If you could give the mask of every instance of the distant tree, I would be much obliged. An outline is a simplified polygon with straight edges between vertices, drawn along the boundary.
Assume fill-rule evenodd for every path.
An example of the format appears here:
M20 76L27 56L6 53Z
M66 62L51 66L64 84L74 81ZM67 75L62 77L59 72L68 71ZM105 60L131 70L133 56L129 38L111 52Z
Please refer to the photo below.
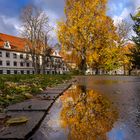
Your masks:
M43 48L41 50L42 62L41 69L43 74L47 73L45 71L45 69L47 65L51 65L52 64L51 60L51 56L53 49L52 51L52 46L51 48L49 42L50 36L48 34L50 30L48 30L48 31L45 35L42 40L42 43L44 40L44 42L41 48ZM45 36L45 40L44 38Z
M45 66L47 61L46 60L46 56L50 56L51 50L48 43L49 41L49 33L52 29L53 28L49 26L48 21L48 16L41 10L36 7L31 5L24 8L21 14L21 19L23 27L23 29L22 36L24 37L27 44L27 48L26 49L27 53L31 54L31 58L33 63L33 68L34 66L35 73L44 73L45 71ZM42 63L41 61L42 59Z
M129 40L129 36L131 29L132 25L128 22L124 20L122 20L118 22L116 26L117 26L117 33L119 37L118 44L119 47L122 47L126 45L126 44Z
M133 64L133 68L139 69L140 67L140 9L139 7L137 14L133 16L131 14L131 17L134 23L133 27L134 33L135 31L136 36L132 36L132 40L135 44L135 45L131 50L132 56L131 54L132 59L133 60L131 60Z
M130 61L129 63L130 57L127 55L130 54L129 50L127 49L130 45L130 42L128 45L128 41L131 39L129 37L132 25L128 22L124 20L120 21L119 21L116 26L117 26L117 33L119 38L118 39L117 44L118 48L118 52L117 57L119 57L119 62L121 67L122 65L124 70L124 75L128 74L127 73L127 70L128 72L131 68L131 64ZM129 64L130 66L128 66Z

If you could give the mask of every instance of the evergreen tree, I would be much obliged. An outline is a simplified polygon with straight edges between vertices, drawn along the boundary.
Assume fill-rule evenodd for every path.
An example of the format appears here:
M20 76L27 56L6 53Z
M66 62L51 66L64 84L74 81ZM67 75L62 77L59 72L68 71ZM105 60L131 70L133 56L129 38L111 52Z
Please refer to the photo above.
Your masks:
M132 60L131 59L133 66L133 68L140 68L140 9L139 7L137 14L134 16L131 15L132 19L134 22L133 29L136 35L137 36L132 36L132 40L135 44L135 47L131 49L132 55L131 54Z

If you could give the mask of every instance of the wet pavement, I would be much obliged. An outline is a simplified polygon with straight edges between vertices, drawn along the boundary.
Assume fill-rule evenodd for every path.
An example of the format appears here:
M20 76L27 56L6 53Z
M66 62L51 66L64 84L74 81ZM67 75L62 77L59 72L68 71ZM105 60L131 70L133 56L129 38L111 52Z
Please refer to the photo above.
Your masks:
M7 107L5 113L0 114L0 140L14 140L16 139L21 140L25 140L30 139L30 138L38 129L40 125L48 113L49 110L53 105L59 96L61 96L75 81L75 79L73 79L71 80L65 84L61 84L56 86L56 87L51 88L47 88L40 94L39 94L32 99L27 100L17 104L11 105ZM22 121L21 116L23 119L23 117L27 119L28 120L24 123L22 123ZM11 121L9 119L15 120L14 121L13 123L11 120L12 124L7 123L7 121ZM39 139L41 140L42 138L40 137Z
M140 140L140 77L117 76L111 77L113 76L85 76L81 77L77 77L78 82L74 85L61 96L58 98L48 113L42 124L39 129L36 133L32 138L34 140L58 140L56 139L63 140Z

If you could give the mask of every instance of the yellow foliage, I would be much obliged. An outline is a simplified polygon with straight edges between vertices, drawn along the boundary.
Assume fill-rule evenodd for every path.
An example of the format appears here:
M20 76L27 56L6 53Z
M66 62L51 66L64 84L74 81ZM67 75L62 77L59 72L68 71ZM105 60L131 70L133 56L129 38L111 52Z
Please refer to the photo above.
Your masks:
M114 42L118 39L118 38L115 32L116 30L113 23L112 19L107 16L106 15L106 8L107 0L67 0L65 8L66 20L58 23L58 38L62 45L62 50L75 52L73 53L76 57L75 62L78 66L81 63L82 59L85 59L87 64L91 66L99 65L103 64L102 60L106 61L106 60L108 56L105 57L104 52L108 48L113 47L111 46L116 46Z

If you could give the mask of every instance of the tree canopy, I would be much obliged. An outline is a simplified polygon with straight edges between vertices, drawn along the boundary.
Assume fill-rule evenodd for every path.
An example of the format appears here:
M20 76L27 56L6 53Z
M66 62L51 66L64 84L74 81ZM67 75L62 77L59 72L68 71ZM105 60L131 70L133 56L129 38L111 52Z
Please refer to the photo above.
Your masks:
M21 19L23 27L23 30L22 35L24 39L25 37L25 41L27 45L26 52L30 54L31 56L31 60L32 60L35 73L45 73L46 62L47 63L48 63L46 60L46 56L50 56L52 50L49 45L49 33L52 29L53 28L49 26L49 21L48 17L44 11L40 9L39 9L33 5L31 5L24 8L21 14ZM42 58L42 63L41 60L41 56Z
M84 1L76 0L67 0L65 8L66 20L58 23L58 36L59 40L62 45L62 48L68 51L74 52L75 53L71 53L76 55L78 61L75 61L77 64L80 70L84 73L87 67L88 66L93 67L96 69L102 68L105 69L112 69L112 65L116 65L111 58L113 57L115 58L111 52L111 50L115 52L116 51L117 51L115 47L115 42L118 38L117 34L116 33L116 29L111 18L106 15L106 8L107 0L82 0ZM106 63L105 64L106 60L111 60Z

